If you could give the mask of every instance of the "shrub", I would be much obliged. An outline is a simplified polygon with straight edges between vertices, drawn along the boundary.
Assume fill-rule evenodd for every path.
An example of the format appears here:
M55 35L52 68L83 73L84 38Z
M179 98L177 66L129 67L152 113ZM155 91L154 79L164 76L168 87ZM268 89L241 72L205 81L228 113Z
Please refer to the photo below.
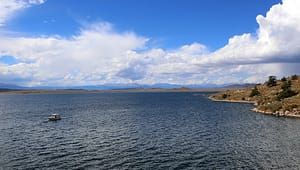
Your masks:
M269 78L267 82L266 83L268 87L272 87L277 85L276 78L276 76L269 76Z
M289 111L293 111L293 109L299 107L295 104L292 104L285 106L284 109Z
M287 81L286 77L284 77L280 80L284 82Z
M222 97L224 99L228 97L228 95L227 94L223 94Z
M287 90L291 88L291 81L289 80L290 81L286 81L282 84L281 89L283 90Z
M273 112L280 111L278 110L282 109L282 105L279 103L273 103L267 106L270 111Z
M286 90L282 90L277 97L278 100L281 100L285 98L291 97L297 94L297 93L291 90L292 89L288 89Z
M253 97L259 95L260 95L260 93L257 88L257 86L255 86L252 90L249 96L249 97Z
M293 80L297 80L298 78L298 76L296 75L292 75L291 78Z
M282 91L278 94L277 99L280 100L284 99L285 98L291 97L297 94L297 93L292 90L291 89L291 82L290 80L285 82L284 82L281 87Z

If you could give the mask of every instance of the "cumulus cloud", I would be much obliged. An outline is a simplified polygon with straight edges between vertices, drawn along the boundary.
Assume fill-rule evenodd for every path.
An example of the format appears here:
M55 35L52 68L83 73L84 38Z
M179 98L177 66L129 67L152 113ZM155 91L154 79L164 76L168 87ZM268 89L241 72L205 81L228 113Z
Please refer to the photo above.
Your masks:
M274 5L265 16L257 16L258 29L256 33L246 33L242 35L233 36L224 47L212 52L203 44L195 43L184 45L176 49L170 50L148 47L147 42L149 38L137 35L132 32L117 32L110 23L97 23L89 25L81 29L80 33L69 38L57 36L41 37L21 37L1 36L0 41L0 56L13 56L18 62L11 65L0 62L0 81L21 83L25 85L90 85L110 83L139 83L146 84L163 83L186 84L213 84L236 83L247 83L262 82L270 75L284 76L299 73L300 59L300 17L300 0L284 0L281 4ZM4 23L13 12L29 5L44 3L44 0L30 0L28 1L9 1L20 5L10 5L14 8L4 14L0 14L0 25Z
M6 21L14 14L19 10L29 7L32 5L41 4L45 2L44 0L1 0L0 7L0 27L3 26Z
M0 56L12 56L22 63L10 67L0 66L0 69L8 70L6 72L2 71L3 74L15 73L10 77L16 77L17 72L13 70L21 69L27 73L31 73L31 77L36 81L31 83L41 84L48 83L54 84L61 83L65 83L66 85L82 83L87 83L92 84L107 80L111 80L113 75L117 73L122 68L124 64L130 60L130 56L127 55L131 50L142 49L147 41L147 39L136 35L133 33L116 33L108 23L102 23L98 24L94 24L87 29L81 30L80 34L67 39L62 37L41 37L35 38L17 37L2 37L0 40L1 47ZM18 75L21 77L22 73Z
M266 15L267 16L258 15L256 19L259 27L256 33L247 33L230 38L227 45L220 49L207 55L194 59L192 62L200 67L217 67L224 68L223 72L230 73L227 66L230 66L231 70L235 70L239 73L247 74L246 81L256 82L261 81L260 79L272 74L273 75L283 76L285 75L299 73L300 59L300 39L298 38L300 35L300 11L298 10L300 7L300 1L296 0L283 0L282 4L277 4L270 8ZM222 75L220 71L219 73L220 77ZM235 77L235 73L232 73Z
M300 62L300 38L296 38L300 36L300 11L298 10L300 6L300 1L296 0L283 0L282 4L275 5L267 12L266 16L258 15L256 19L259 26L256 34L249 34L249 33L232 37L226 46L207 56L200 60L196 60L195 63L202 65L231 64L243 65L248 64L275 63L289 63Z

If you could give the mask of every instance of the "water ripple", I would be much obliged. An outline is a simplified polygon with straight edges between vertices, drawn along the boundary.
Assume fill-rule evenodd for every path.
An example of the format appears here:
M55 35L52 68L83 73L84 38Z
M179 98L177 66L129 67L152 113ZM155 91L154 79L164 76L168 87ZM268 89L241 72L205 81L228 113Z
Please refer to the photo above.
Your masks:
M298 129L300 122L293 119L282 119L253 113L248 110L253 106L248 104L226 103L217 103L209 101L204 95L194 95L190 93L97 93L93 94L17 95L0 95L0 169L300 169L300 133ZM56 122L47 122L47 116L53 112L61 113L63 120Z

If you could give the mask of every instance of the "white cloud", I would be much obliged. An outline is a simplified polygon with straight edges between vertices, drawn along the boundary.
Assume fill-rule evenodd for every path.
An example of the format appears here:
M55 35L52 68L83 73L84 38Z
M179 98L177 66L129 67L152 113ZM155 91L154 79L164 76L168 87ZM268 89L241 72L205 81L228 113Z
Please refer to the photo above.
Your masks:
M265 17L261 15L257 16L257 20L259 27L256 34L252 34L246 33L242 35L232 37L226 46L212 53L193 60L193 63L201 67L217 67L224 68L222 71L228 73L227 69L228 65L232 68L244 68L239 70L239 73L245 73L249 74L247 81L258 82L256 81L261 81L259 77L265 78L266 76L271 75L286 76L284 75L299 73L300 61L300 36L300 0L283 0L282 4L274 5L267 13Z
M295 62L300 62L300 38L296 38L300 36L300 9L300 0L283 0L283 3L275 5L270 9L265 17L261 15L257 16L257 21L259 25L259 28L256 35L250 34L245 34L231 38L226 46L202 59L194 62L205 65L210 64L248 64L267 63L284 62L288 63Z
M141 83L146 84L163 83L186 84L206 84L243 83L262 82L270 75L284 76L297 73L299 74L300 62L300 21L300 0L283 0L282 4L274 5L268 12L265 17L261 15L257 16L257 20L259 27L256 34L247 33L230 38L227 45L211 53L203 44L194 43L171 50L147 47L148 38L137 35L132 32L116 32L110 23L99 23L88 25L78 34L70 38L56 36L42 37L21 37L1 36L0 41L0 56L7 55L15 57L19 63L11 66L0 62L0 80L10 82L18 82L24 85L87 85L111 83ZM4 15L0 13L0 24L5 22L13 12L24 7L29 4L44 3L40 0L28 1L11 1L13 2L21 2L20 8L13 4L14 9Z
M0 26L2 26L14 12L25 7L25 6L24 2L20 1L12 0L2 0L0 4Z
M161 49L157 51L161 55L158 61L144 64L148 70L144 75L143 82L168 82L184 84L195 83L215 83L219 84L231 82L232 83L244 83L262 82L270 75L285 76L297 73L299 74L300 60L300 26L300 1L296 0L284 0L282 4L275 5L270 9L265 17L258 15L257 20L259 27L256 34L247 33L230 38L227 45L217 51L209 53L205 46L196 43L189 45L185 45L178 49L173 51L165 51Z
M59 37L40 37L36 38L16 37L2 37L0 40L1 47L0 56L8 55L13 56L22 63L22 67L18 65L12 67L0 66L0 68L10 70L5 74L13 73L12 77L21 77L24 72L31 73L31 84L43 84L47 83L52 84L63 84L68 85L85 83L90 84L101 83L101 81L109 81L113 78L112 76L117 73L130 58L127 54L131 51L137 49L142 49L148 39L136 35L133 33L118 33L114 32L110 25L106 23L102 23L100 24L96 24L87 29L81 31L79 35L74 36L70 39ZM22 72L15 71L22 68ZM31 71L33 66L35 68L33 72Z
M32 5L41 4L45 2L44 0L27 0L29 1L23 0L1 0L0 7L0 27L3 26L8 19L19 10L29 7Z
M35 4L39 5L40 4L45 3L45 0L28 0L28 3L31 4Z

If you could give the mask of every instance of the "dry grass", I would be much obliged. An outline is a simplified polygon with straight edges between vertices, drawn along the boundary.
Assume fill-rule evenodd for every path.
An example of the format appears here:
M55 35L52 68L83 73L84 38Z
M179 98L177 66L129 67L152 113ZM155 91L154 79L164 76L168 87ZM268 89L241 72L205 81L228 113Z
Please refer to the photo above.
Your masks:
M219 100L233 100L250 101L254 101L258 104L257 108L264 111L269 112L283 112L288 111L292 112L293 111L299 113L300 111L300 77L299 75L297 80L293 80L289 77L286 81L290 80L292 84L291 88L293 91L298 93L297 95L279 100L278 101L278 96L281 91L282 91L281 87L283 83L283 81L279 80L277 80L277 85L272 87L269 87L265 84L257 85L257 88L260 94L260 95L249 97L251 92L253 88L248 88L240 90L229 90L216 94L211 95L210 97Z

